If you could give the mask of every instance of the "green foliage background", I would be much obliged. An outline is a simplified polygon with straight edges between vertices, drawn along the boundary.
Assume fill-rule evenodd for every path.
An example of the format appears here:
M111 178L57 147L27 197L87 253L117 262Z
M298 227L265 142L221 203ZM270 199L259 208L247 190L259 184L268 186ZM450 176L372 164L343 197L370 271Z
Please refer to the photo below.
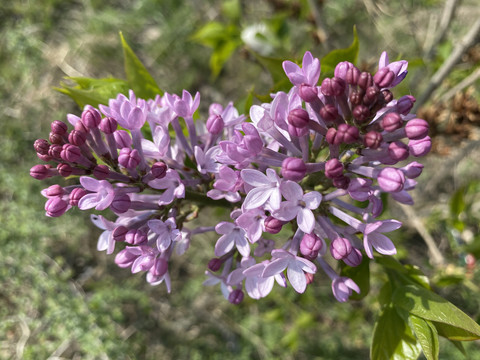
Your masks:
M173 292L168 296L163 286L151 288L140 275L134 276L113 264L113 259L95 251L99 231L91 226L87 215L75 210L54 220L43 215L44 200L39 193L45 185L28 176L28 169L37 162L32 146L35 138L48 136L50 122L56 119L65 120L65 113L80 113L75 103L53 89L68 77L110 78L124 90L123 58L118 32L122 33L163 90L178 93L184 88L202 93L203 110L210 101L226 102L246 98L254 85L256 94L266 94L274 83L264 68L266 59L244 51L238 39L238 29L263 21L269 25L274 47L269 59L297 59L309 48L320 58L335 48L347 48L352 42L352 25L356 23L360 41L360 66L373 69L381 51L387 49L393 58L420 59L418 46L405 26L409 21L425 32L426 25L421 16L440 9L439 1L422 1L409 8L391 3L390 14L404 10L407 18L390 17L391 30L382 32L389 19L387 14L374 27L371 10L361 2L350 0L326 1L321 5L323 24L329 35L326 42L319 44L308 1L244 1L239 14L234 1L176 1L172 0L106 1L16 0L0 4L0 209L0 359L45 359L49 357L99 359L367 359L374 325L381 308L376 299L385 276L378 267L372 265L373 279L371 294L359 302L340 304L333 299L328 279L318 278L302 297L289 289L275 289L270 296L259 302L248 299L239 307L231 306L221 295L218 288L202 287L203 275L215 238L206 236L198 238L184 257L175 259L172 270ZM459 256L466 250L452 241L449 260L459 272L435 272L428 265L427 250L416 233L408 228L395 240L404 256L437 277L442 294L478 321L478 271L467 281ZM477 218L472 208L476 202L478 183L460 183L450 203L450 211L433 213L430 217L432 232L439 228L449 233L475 228ZM200 45L197 32L212 20L230 29L234 45L223 39L209 44L221 48L217 60L211 60L212 50ZM452 359L464 357L451 343L440 341L441 358ZM468 358L480 359L478 343L466 343ZM427 67L417 60L419 71L434 71L437 63ZM480 241L473 241L468 251L477 254ZM401 316L385 310L382 316L386 319ZM226 54L232 56L218 65ZM438 63L444 60L440 51Z

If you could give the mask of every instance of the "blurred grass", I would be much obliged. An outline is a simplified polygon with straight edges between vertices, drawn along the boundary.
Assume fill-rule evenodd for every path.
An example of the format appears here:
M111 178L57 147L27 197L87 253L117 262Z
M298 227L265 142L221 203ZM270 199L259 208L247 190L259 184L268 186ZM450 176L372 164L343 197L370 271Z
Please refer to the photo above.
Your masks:
M206 22L219 17L221 1L168 0L110 1L18 0L0 3L0 94L2 101L0 112L0 247L0 359L45 359L49 357L83 359L278 359L367 359L370 338L377 309L374 296L370 295L361 303L338 304L332 297L328 279L318 279L302 297L288 290L276 288L269 297L259 302L248 299L239 307L232 306L221 297L219 289L202 287L203 271L215 239L204 236L197 239L185 257L175 259L172 270L173 294L167 295L163 285L152 289L141 276L134 276L112 264L114 259L96 251L96 242L100 232L91 226L87 216L76 209L60 218L52 219L44 216L44 200L39 193L45 185L29 177L27 170L37 162L32 146L34 139L48 135L50 122L55 119L65 120L65 113L79 113L72 101L52 90L64 76L121 77L123 73L118 31L122 30L134 50L142 59L162 88L170 92L180 92L182 88L201 91L204 108L209 101L225 102L242 97L253 83L260 94L269 90L269 78L259 66L253 66L240 52L226 67L216 83L211 82L208 66L209 50L189 40L193 32ZM384 47L400 51L389 37L374 31L368 22L371 17L360 2L344 0L340 2L325 2L325 20L330 33L329 47L345 47L351 42L351 25L357 21L361 42L361 57L372 63ZM279 1L247 1L245 7L246 21L253 23L272 16ZM314 39L307 35L308 28L289 18L293 42L291 50L297 54L314 44ZM456 295L457 305L478 315L478 302L470 300L474 292L460 288L448 293ZM401 51L415 51L415 45L408 33L400 33L403 42ZM460 354L445 342L442 347L443 358L454 359ZM416 5L425 11L439 4L435 0ZM373 293L378 290L378 284L373 283ZM479 349L473 344L467 344L469 349Z

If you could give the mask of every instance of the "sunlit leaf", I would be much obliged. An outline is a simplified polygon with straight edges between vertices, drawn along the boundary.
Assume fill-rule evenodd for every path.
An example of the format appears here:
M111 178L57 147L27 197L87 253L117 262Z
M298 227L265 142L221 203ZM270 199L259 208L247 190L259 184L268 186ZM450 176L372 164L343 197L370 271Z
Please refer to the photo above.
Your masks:
M410 327L398 313L392 304L384 308L375 324L370 355L371 360L416 360L421 353L421 347L414 336Z
M354 64L357 62L358 55L359 51L359 42L356 28L354 25L353 32L354 37L353 41L349 47L344 49L337 49L332 51L326 55L320 60L321 66L322 77L332 77L337 64L344 61L348 61Z
M146 99L153 99L157 95L163 95L163 91L160 89L155 81L138 57L137 57L124 38L122 33L120 33L124 56L124 66L128 84L138 97Z
M369 293L370 289L370 270L369 268L370 260L367 256L363 256L362 262L359 266L355 267L346 266L341 269L341 275L351 278L360 288L360 294L353 292L349 299L356 300L360 300L364 298Z
M410 324L414 332L416 337L422 348L422 350L427 360L437 360L439 355L439 346L438 333L436 327L429 321L416 316L411 313L409 317Z

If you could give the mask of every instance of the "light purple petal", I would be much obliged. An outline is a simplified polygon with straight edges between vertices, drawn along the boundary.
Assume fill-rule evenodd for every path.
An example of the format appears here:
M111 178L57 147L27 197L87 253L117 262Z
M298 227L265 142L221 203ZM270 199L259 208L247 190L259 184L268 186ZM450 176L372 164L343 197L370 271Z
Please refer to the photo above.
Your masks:
M221 256L233 249L234 244L234 240L229 234L227 235L222 235L218 240L215 246L215 255L217 256Z
M299 66L296 64L290 61L284 61L282 65L285 72L287 76L293 85L300 86L306 80Z
M384 220L378 230L376 231L384 233L385 232L390 232L400 228L402 225L403 224L399 221L395 220Z
M296 257L296 261L297 263L301 268L304 272L312 273L312 274L316 273L317 269L314 263L304 258L300 257Z
M389 59L388 55L386 51L383 51L381 55L379 61L379 70L385 67L389 64Z
M382 234L377 233L373 233L369 235L369 240L373 247L381 254L388 255L392 255L396 254L396 249L393 243L389 238Z
M364 239L363 242L365 251L367 255L370 259L372 259L374 258L373 254L373 250L372 245L371 243L368 235L364 235Z
M102 188L100 181L96 179L86 176L81 176L80 179L79 178L81 184L86 190L96 192L100 189Z
M303 199L309 209L313 210L318 208L322 200L322 195L316 191L313 191L308 193L303 196Z
M288 264L290 260L291 259L285 258L281 259L275 259L265 266L265 268L262 274L262 277L266 278L267 277L273 276L284 271Z
M279 209L272 214L275 218L284 221L289 221L295 218L301 209L299 206L292 202L287 201L282 203Z
M303 57L302 65L302 69L306 79L306 83L311 86L315 86L317 84L320 74L320 62L317 58L313 58L312 54L308 50Z
M112 202L115 196L115 195L114 191L109 191L106 196L103 197L98 203L95 208L95 209L100 211L104 210L108 208Z
M305 274L297 264L293 262L288 267L287 271L287 275L288 279L295 291L299 293L303 293L306 289L306 284L307 286Z
M235 224L228 222L224 222L221 222L215 226L215 229L218 234L227 234L231 233L234 228L235 228Z
M233 286L239 284L245 279L245 275L243 273L243 269L241 268L237 268L230 273L226 281L227 285L231 285Z
M257 208L263 205L267 201L270 196L272 192L272 189L267 189L260 187L259 188L255 188L249 191L244 201L244 208L248 210Z
M100 236L97 243L97 250L99 251L103 251L107 249L108 247L108 241L111 231L104 231Z
M261 172L257 170L251 169L243 169L241 172L241 176L244 181L249 184L255 187L270 186L270 182L266 175Z
M302 199L303 197L303 191L300 185L295 182L289 180L284 182L280 185L280 189L282 194L287 200L292 201L298 201Z
M270 197L268 202L272 210L276 210L280 208L281 200L281 193L279 187L272 189Z
M85 210L93 208L98 204L98 195L97 193L93 193L91 194L87 194L83 196L80 200L78 204L79 209L81 210Z
M140 129L144 124L146 120L146 116L142 109L141 108L137 106L130 113L128 119L129 126L131 126L130 130L136 129Z
M303 232L308 234L312 233L313 230L315 225L315 219L313 214L311 210L307 209L301 209L298 213L297 218L297 222L299 227Z
M235 243L238 250L240 254L244 257L248 257L250 254L250 247L245 235L246 235L244 231L235 231L235 236L234 234L235 239Z
M175 188L169 186L159 198L158 204L161 206L163 205L167 205L173 202L174 198L174 192Z

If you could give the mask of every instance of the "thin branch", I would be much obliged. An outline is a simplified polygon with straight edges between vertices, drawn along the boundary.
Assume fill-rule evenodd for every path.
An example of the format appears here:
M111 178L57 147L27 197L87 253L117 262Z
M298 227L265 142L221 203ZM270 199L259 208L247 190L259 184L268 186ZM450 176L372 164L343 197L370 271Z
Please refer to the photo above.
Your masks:
M435 267L440 267L445 264L445 260L442 254L436 244L435 241L424 225L420 218L415 212L413 208L407 205L399 204L401 208L407 217L409 222L414 226L417 231L421 236L425 242L430 252L432 265Z
M446 0L445 4L440 22L438 26L438 30L434 36L430 38L431 41L425 43L424 60L430 60L433 56L434 50L443 39L445 36L453 18L454 12L457 6L458 0Z
M480 79L480 67L479 67L471 74L465 78L458 84L442 95L439 99L440 102L446 102L449 100L459 92L473 84L479 79Z
M432 77L426 88L415 104L414 112L425 103L426 103L434 91L438 88L441 83L448 75L452 69L458 62L465 51L473 45L480 33L480 18L473 25L470 30L455 47L449 57Z

